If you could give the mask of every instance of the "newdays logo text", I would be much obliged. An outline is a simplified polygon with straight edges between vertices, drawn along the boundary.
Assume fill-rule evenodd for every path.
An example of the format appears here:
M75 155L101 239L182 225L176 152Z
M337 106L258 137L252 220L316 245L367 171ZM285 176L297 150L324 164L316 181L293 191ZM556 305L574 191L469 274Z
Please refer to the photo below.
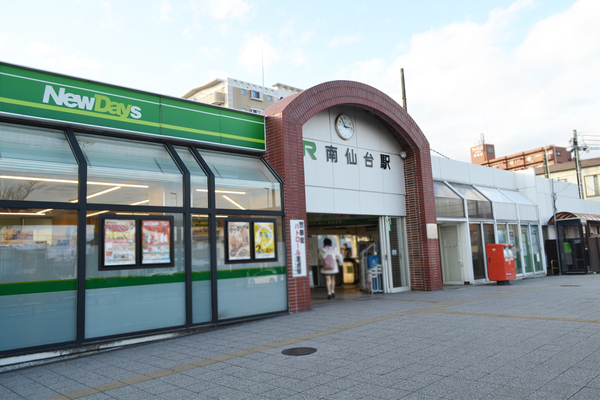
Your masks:
M129 117L136 119L142 118L141 108L137 106L127 105L112 100L106 96L95 93L93 97L83 96L72 93L67 93L65 88L61 87L57 93L52 86L46 85L43 98L43 103L49 103L51 98L57 106L65 106L71 108L78 108L84 110L106 113L119 116L121 118L125 119Z

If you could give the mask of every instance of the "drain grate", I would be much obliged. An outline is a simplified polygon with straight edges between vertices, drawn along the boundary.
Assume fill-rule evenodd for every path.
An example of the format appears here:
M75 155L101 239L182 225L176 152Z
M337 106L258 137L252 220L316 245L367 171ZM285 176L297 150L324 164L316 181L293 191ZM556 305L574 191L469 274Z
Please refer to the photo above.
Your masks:
M295 347L297 348L293 348L287 349L282 351L282 354L290 356L302 356L311 354L316 352L317 350L316 348L308 347Z
M572 285L566 284L568 285L561 285L561 287L580 287L583 285Z

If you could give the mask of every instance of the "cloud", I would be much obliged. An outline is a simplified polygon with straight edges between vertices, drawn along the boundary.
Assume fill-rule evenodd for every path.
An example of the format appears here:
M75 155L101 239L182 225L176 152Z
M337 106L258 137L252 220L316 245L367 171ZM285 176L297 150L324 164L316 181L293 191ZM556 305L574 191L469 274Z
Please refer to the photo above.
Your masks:
M244 41L241 46L242 49L238 59L239 64L247 68L251 72L261 72L261 66L268 67L279 61L279 53L272 45L268 34L257 35L253 34L249 34L245 36Z
M192 0L191 5L192 10L200 15L207 13L213 19L219 21L230 19L236 19L241 20L248 18L252 7L247 1L243 0Z
M365 40L360 36L358 35L349 35L351 36L335 37L330 43L330 47L336 47L342 45L348 45L363 41Z
M454 159L470 161L469 147L475 145L482 131L486 134L487 142L495 144L498 157L549 144L566 146L573 129L600 132L600 123L597 117L600 101L597 90L600 86L600 45L600 25L596 23L600 18L600 2L592 0L580 0L569 9L532 25L525 37L513 47L506 46L506 38L512 34L515 19L531 7L532 2L520 0L505 9L492 9L485 24L469 22L455 23L413 36L406 52L389 65L378 58L354 64L341 71L345 75L375 86L401 103L400 68L405 70L408 112L422 129L432 148Z
M171 4L168 0L162 0L153 7L153 9L158 11L158 15L153 20L159 24L167 24L172 22L175 12Z

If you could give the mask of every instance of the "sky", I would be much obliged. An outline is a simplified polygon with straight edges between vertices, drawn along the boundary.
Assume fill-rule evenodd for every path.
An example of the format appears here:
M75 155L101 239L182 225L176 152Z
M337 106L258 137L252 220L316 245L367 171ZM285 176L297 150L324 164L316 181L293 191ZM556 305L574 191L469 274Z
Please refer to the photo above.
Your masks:
M592 150L582 154L582 158L600 157L600 0L397 0L393 1L317 0L156 0L134 1L88 0L0 0L0 61L176 97L215 78L231 77L266 86L279 82L303 89L331 80L354 80L373 86L402 104L400 68L404 68L408 112L424 133L435 153L469 163L471 147L479 144L483 132L486 143L495 144L497 157L552 144L568 148L574 129Z

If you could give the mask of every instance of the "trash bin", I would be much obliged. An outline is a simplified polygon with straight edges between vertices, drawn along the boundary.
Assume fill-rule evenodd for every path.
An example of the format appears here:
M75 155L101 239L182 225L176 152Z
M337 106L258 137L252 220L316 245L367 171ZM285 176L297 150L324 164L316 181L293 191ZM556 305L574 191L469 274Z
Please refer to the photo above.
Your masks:
M510 280L516 279L516 272L514 256L512 249L511 250L512 244L488 244L486 247L488 278L491 281L496 281L498 285L505 285L510 284Z

